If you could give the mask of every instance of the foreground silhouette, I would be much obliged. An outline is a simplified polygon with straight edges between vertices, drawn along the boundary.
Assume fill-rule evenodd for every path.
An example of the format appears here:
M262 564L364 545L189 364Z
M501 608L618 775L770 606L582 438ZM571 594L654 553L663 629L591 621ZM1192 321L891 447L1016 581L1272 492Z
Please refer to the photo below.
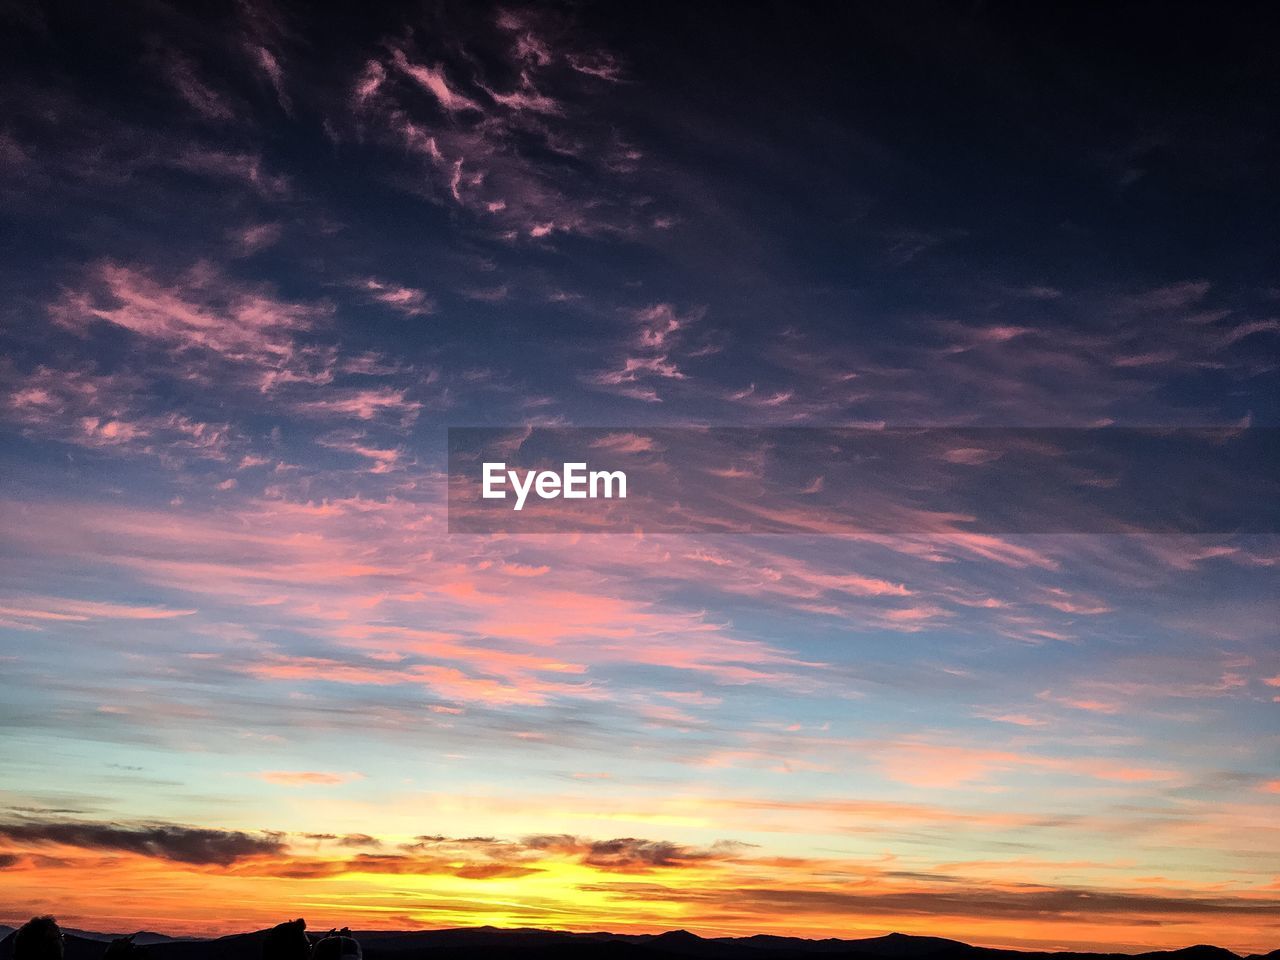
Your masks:
M39 916L31 919L13 934L13 948L14 960L63 960L64 952L63 935L53 916Z
M303 918L281 923L267 931L261 946L261 960L308 960L311 950L311 944L305 932L306 924Z
M312 950L311 960L361 960L362 954L360 944L351 934L350 930L344 927L341 931L332 930L323 938L316 943Z
M134 943L135 933L127 936L114 939L107 947L104 956L104 960L148 960L148 953L145 947Z
M256 933L209 939L176 939L149 933L158 956L154 958L149 947L134 942L140 933L112 938L93 933L64 934L53 916L39 916L32 919L0 941L0 960L193 960L197 957L238 958L245 960L363 960L360 944L348 928L334 929L319 937L308 936L303 918L283 922L270 929Z
M212 938L172 938L153 933L139 933L125 937L79 931L62 933L51 917L40 917L0 940L0 960L137 960L142 955L148 960L477 960L666 960L1031 960L1051 957L1060 960L1123 957L1119 954L1018 951L979 947L944 938L893 934L873 938L816 940L766 935L732 938L703 938L681 930L658 934L575 933L533 929L461 928L437 930L351 932L347 927L319 936L307 933L304 919L289 920L269 929ZM1127 955L1129 960L1242 960L1240 955L1219 947L1200 945L1180 949ZM1245 960L1280 960L1280 950L1250 956Z

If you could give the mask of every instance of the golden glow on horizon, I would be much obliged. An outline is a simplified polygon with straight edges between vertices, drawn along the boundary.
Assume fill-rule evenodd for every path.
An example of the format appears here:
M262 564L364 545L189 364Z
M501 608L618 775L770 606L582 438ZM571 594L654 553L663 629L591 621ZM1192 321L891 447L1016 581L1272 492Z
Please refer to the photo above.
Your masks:
M1168 913L1135 905L1121 911L1000 914L989 905L1013 903L1029 893L1024 876L1037 865L1013 860L1013 875L999 863L966 865L968 883L941 884L895 875L893 857L880 863L769 857L750 851L667 866L599 866L573 856L522 851L505 863L449 851L440 856L405 860L400 852L360 856L338 851L253 857L227 867L185 865L133 854L88 855L81 849L45 845L22 854L5 876L7 921L50 911L70 926L98 929L155 929L171 933L225 933L271 925L287 917L304 916L315 926L399 929L481 925L646 932L683 928L708 936L770 933L811 937L876 935L891 931L953 937L990 946L1095 949L1104 947L1159 948L1213 941L1244 952L1264 950L1275 932L1266 915L1232 915L1227 925L1209 902L1224 892L1219 885L1172 889L1152 881L1117 884L1097 894L1202 897L1207 906ZM1233 890L1237 897L1267 902L1275 895L1273 887ZM958 888L982 891L980 896L940 906ZM1045 863L1038 866L1062 874L1082 865ZM924 897L916 910L909 906L912 895ZM872 908L858 910L860 897Z

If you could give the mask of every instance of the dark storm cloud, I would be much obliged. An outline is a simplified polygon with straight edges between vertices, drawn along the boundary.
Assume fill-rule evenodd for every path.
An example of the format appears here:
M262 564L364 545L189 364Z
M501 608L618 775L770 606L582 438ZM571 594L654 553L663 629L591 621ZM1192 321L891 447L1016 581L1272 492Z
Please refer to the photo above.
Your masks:
M524 838L523 844L531 850L574 856L583 863L600 869L625 872L653 868L671 868L687 866L706 861L731 859L739 854L744 845L729 841L720 841L708 848L701 849L667 841L632 838L618 838L606 840L592 840L569 835L537 835Z
M360 833L356 833L340 835L331 833L305 833L301 835L304 839L312 840L318 843L329 842L339 846L352 847L359 847L363 846L376 847L381 846L381 841L371 835Z
M279 834L259 834L168 824L130 824L57 821L0 822L0 837L14 844L53 844L96 850L122 851L186 864L228 866L246 858L279 853L286 847Z
M399 853L362 853L346 858L299 857L290 855L255 859L234 867L235 874L249 876L272 876L296 879L321 879L352 873L396 875L449 876L472 880L521 877L541 872L546 858L567 859L605 872L637 874L659 869L677 869L709 862L733 860L749 845L730 841L719 841L703 849L669 841L634 838L598 840L562 834L528 836L515 841L489 837L453 838L441 835L422 835L412 844L401 844ZM342 843L351 839L331 834L299 834L305 840ZM380 846L379 841L369 836L359 842L367 846Z

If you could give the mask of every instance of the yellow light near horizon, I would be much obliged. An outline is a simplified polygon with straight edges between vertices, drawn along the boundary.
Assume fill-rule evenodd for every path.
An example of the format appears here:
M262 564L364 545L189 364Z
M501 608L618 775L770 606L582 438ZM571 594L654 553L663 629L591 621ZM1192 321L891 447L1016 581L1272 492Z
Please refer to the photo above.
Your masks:
M437 874L391 873L353 868L333 875L304 878L306 867L327 862L312 856L248 862L229 867L184 865L132 854L89 856L71 849L44 848L4 874L8 921L51 912L69 927L116 930L151 929L174 934L228 933L267 927L291 917L304 916L313 929L347 925L357 929L409 929L459 926L536 927L582 931L655 932L681 927L706 936L766 933L821 938L870 936L891 932L953 937L996 947L1100 949L1110 946L1176 947L1199 941L1223 940L1221 917L1211 912L1181 915L1177 924L1151 925L1155 918L1136 911L1091 917L982 915L978 913L886 914L873 909L877 895L928 892L921 883L871 877L856 880L853 865L846 864L841 877L834 860L815 871L813 862L760 858L623 872L556 855L517 861L535 871L522 876L471 878L456 875L469 861L441 862ZM1271 933L1264 919L1234 922L1228 946L1247 953L1265 945ZM990 886L993 895L1016 896L1020 888L1016 883ZM869 910L860 912L851 893L868 896ZM1259 903L1269 902L1265 890L1258 890Z

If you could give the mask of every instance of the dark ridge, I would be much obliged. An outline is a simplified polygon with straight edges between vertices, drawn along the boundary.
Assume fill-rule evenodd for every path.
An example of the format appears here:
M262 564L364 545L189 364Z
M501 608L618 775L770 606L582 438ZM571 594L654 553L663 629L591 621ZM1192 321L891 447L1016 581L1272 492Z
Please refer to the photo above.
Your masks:
M409 931L356 931L365 960L474 960L479 950L486 960L662 960L673 957L704 958L708 960L814 960L816 954L824 960L1065 960L1280 960L1280 950L1244 958L1224 948L1202 944L1179 949L1135 954L1019 951L979 947L944 938L898 934L858 939L811 939L768 935L704 938L683 929L654 934L579 933L531 928L476 927ZM266 929L214 938L175 938L148 931L137 934L134 941L147 946L148 960L260 960ZM65 940L65 960L102 960L107 944L120 935L67 929ZM0 960L12 960L13 926L0 926ZM308 932L313 937L325 931L318 928Z
M1200 944L1172 951L1162 951L1143 954L1143 956L1153 958L1163 958L1163 960L1239 960L1238 955L1231 951L1212 945Z
M205 938L183 937L173 937L151 931L147 931L106 933L87 931L71 928L63 928L64 934L72 935L89 940L108 942L123 937L132 935L134 943L141 945L148 945L178 940L189 941Z
M856 941L844 941L833 937L820 940L807 940L802 938L760 934L738 938L726 937L718 939L724 942L729 942L756 949L789 950L818 953L839 951L847 949L847 944Z
M845 948L887 957L920 957L955 949L968 950L975 949L962 942L943 938L906 935L898 932L879 937L848 941L835 941Z

